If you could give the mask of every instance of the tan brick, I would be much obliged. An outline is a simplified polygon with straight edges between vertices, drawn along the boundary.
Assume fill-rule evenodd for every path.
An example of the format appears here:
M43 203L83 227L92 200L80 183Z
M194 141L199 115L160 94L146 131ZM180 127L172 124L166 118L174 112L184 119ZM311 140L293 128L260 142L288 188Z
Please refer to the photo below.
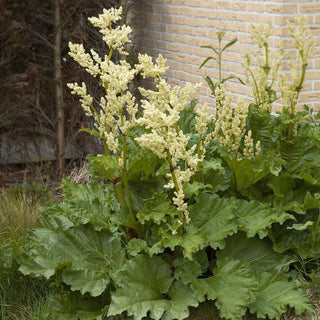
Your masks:
M237 11L246 11L247 9L247 3L246 1L243 1L239 2L231 2L231 9Z
M247 10L250 12L265 12L265 4L263 3L248 3L247 6Z
M193 33L193 28L191 27L186 26L172 25L168 25L167 27L167 31L171 33L185 34L192 35Z
M293 5L287 4L269 4L267 5L266 5L265 9L267 13L286 14L293 14L297 13L297 5L291 4Z
M299 97L299 101L307 102L312 101L320 101L320 92L318 91L314 91L312 92L302 92Z
M307 80L305 81L310 80L319 80L320 78L320 70L307 70L305 79Z
M207 37L208 35L208 31L207 29L197 28L193 28L193 35L203 37Z
M225 11L227 12L223 12L222 15L223 19L230 20L238 20L238 13L234 11Z
M135 4L137 19L135 26L143 31L134 31L134 43L140 45L142 50L147 51L155 56L160 52L167 58L172 70L168 76L170 81L180 84L191 80L202 79L204 75L209 74L216 81L218 74L217 66L212 60L204 68L198 69L204 59L212 54L210 50L201 48L200 45L212 45L217 48L217 38L215 30L225 29L228 31L223 42L225 44L236 36L239 40L236 44L227 50L223 58L223 74L228 76L231 72L243 77L243 72L241 64L243 53L248 50L257 51L257 47L253 42L249 32L251 23L261 22L265 23L271 20L275 30L275 35L270 38L270 47L278 48L280 38L284 39L285 47L289 49L292 56L295 57L295 50L290 50L292 46L286 24L287 18L291 20L296 12L298 3L308 16L316 42L316 49L313 55L314 59L310 63L310 70L308 70L302 98L306 99L313 105L316 96L312 96L312 90L319 91L320 83L320 10L314 11L316 7L320 6L319 1L311 0L274 0L269 3L265 0L246 1L236 0L144 0L140 1L140 5ZM243 88L235 81L229 81L228 88L234 93L234 99L250 93L250 89ZM209 89L201 89L201 98L203 102L208 98ZM143 6L148 5L148 13ZM283 68L288 68L287 62Z
M166 49L169 51L180 52L180 46L178 44L170 42L166 42Z
M300 12L304 14L309 13L319 13L320 11L320 3L315 3L311 4L312 3L308 4L300 4Z
M218 9L222 9L226 10L231 9L231 6L229 1L216 1L218 0L214 1L214 8Z
M179 45L178 51L181 53L186 54L193 54L194 52L194 48L193 46L185 45Z
M303 85L303 91L312 91L313 87L313 82L311 81L305 81Z

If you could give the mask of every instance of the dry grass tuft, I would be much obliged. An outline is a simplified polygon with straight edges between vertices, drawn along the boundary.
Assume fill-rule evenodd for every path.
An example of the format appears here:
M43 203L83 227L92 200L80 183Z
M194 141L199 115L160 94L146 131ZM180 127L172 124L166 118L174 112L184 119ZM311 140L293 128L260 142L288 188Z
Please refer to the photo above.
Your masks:
M88 162L84 160L81 163L73 168L68 176L68 178L76 183L86 183L90 182L91 178L88 175L87 168L88 170Z

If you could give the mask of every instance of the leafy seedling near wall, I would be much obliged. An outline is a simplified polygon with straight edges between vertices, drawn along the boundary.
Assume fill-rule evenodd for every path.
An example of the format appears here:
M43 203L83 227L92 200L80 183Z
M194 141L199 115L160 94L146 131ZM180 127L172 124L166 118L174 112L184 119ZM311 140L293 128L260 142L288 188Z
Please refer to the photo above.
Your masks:
M235 38L227 43L226 45L222 47L222 43L224 35L225 35L226 31L217 31L218 43L218 49L217 49L212 46L200 46L203 48L211 49L215 55L216 56L210 56L206 58L200 66L200 69L207 64L210 60L214 60L217 64L218 66L219 76L219 80L215 84L209 76L205 76L205 80L208 84L211 90L213 95L215 95L216 88L222 86L220 85L231 79L237 79L241 84L245 85L245 83L238 77L234 75L231 75L225 78L222 78L222 56L225 50L229 48L237 42L237 38Z

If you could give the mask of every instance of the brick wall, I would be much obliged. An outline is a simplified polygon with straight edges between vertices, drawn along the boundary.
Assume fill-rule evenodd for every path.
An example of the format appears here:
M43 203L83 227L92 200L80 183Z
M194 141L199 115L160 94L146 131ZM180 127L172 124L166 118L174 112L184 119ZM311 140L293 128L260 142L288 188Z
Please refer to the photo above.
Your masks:
M171 83L182 84L187 81L195 83L203 81L203 76L209 75L216 80L218 76L218 71L213 61L207 67L199 69L200 64L211 52L207 49L200 48L204 45L210 45L217 46L216 31L226 29L225 39L229 41L237 36L238 42L228 50L224 58L223 66L224 76L228 76L231 72L244 79L244 72L241 64L245 50L256 48L253 44L250 34L251 24L259 22L272 23L275 32L270 44L274 47L278 47L280 38L285 41L289 38L286 26L287 20L292 19L295 14L300 13L307 15L316 41L315 51L309 64L306 80L300 101L319 109L320 103L320 0L275 0L271 1L265 0L160 0L132 0L133 26L135 30L134 41L136 48L139 52L146 52L156 57L160 53L167 59L170 67L167 76ZM250 89L236 81L230 81L227 87L236 97L243 96L250 97ZM214 105L209 90L205 84L201 90L200 103L208 102L210 106Z

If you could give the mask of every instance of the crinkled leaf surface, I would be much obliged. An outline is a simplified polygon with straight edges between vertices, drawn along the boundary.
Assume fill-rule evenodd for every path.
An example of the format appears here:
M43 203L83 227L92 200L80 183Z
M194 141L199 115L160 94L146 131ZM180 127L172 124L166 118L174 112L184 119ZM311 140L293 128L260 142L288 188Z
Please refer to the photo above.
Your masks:
M305 259L310 258L320 253L320 231L316 224L313 223L313 221L317 221L319 213L318 210L312 210L300 219L298 220L299 224L294 224L288 227L284 233L283 229L278 228L274 233L275 242L273 246L274 250L280 253L284 253L284 252L289 250L294 252L298 255ZM296 225L297 227L291 227ZM300 229L298 226L300 225Z
M171 248L179 245L183 247L183 253L185 257L192 259L192 254L209 245L213 248L223 248L225 239L229 235L234 234L237 230L237 222L235 218L235 213L237 202L233 199L223 199L211 194L203 193L197 197L197 202L189 207L191 221L186 227L186 232L182 235L175 235L169 234L163 241L164 245Z
M78 290L83 294L87 292L93 296L97 296L103 293L110 280L109 273L121 267L124 261L124 255L119 240L113 237L111 233L104 231L99 232L88 226L80 226L64 230L35 229L31 237L32 247L28 250L26 260L22 264L19 270L25 274L32 274L36 276L43 276L48 279L60 269L62 279L66 284L70 285L72 290Z
M239 260L245 263L249 263L251 268L254 272L265 271L278 271L282 270L287 271L290 264L296 260L294 256L280 254L274 251L272 247L272 242L268 238L262 239L262 240L256 237L252 238L248 238L244 232L238 232L238 233L226 239L226 247L217 253L217 260L230 258L234 260Z
M105 179L112 180L121 176L121 169L117 160L114 156L108 155L110 156L102 155L95 156L90 155L87 157L89 161L88 172L88 174L94 177L104 178Z
M197 307L199 304L199 302L194 296L193 290L188 286L183 284L179 281L175 281L171 287L168 295L169 295L171 306L169 310L167 310L161 320L169 320L176 319L181 320L186 318L189 316L189 312L188 307Z
M289 282L286 276L280 273L272 272L273 273L261 272L259 279L259 287L256 294L256 299L250 306L250 312L254 313L257 312L258 317L264 318L267 316L271 319L275 318L279 319L282 314L286 312L288 306L295 308L295 313L299 315L306 311L312 311L312 309L308 302L308 298L306 293L304 290L297 288L294 282Z
M286 220L295 218L293 216L280 209L272 208L268 205L257 201L253 201L237 200L238 204L236 211L237 220L239 225L239 229L243 231L247 232L248 237L252 237L257 234L258 234L260 238L267 236L268 230L273 223L283 224Z
M105 185L96 183L82 184L77 184L69 180L64 179L63 186L64 193L65 195L63 200L57 204L54 205L43 210L43 214L47 216L53 216L58 217L58 216L71 218L75 224L85 224L90 223L96 230L100 230L104 228L110 228L110 224L109 219L112 212L119 209L119 205L114 195L113 190L111 190L111 185Z
M282 169L282 165L284 162L273 153L266 154L260 155L252 159L244 158L239 159L228 156L223 156L223 158L227 163L229 167L233 173L232 180L238 192L243 192L250 187L265 177L269 174L278 175Z
M319 166L320 151L320 147L319 138L315 138L302 136L297 136L294 141L282 141L280 150L282 158L286 161L286 165L285 165L289 172L293 174L303 171L306 167L310 168Z
M139 320L146 316L150 312L151 319L160 319L164 312L170 309L171 305L170 301L164 298L163 294L167 294L174 279L171 275L169 264L157 256L150 257L143 255L138 255L127 262L125 270L119 273L115 280L118 286L117 290L112 295L112 300L108 312L108 316L116 315L126 311L129 316L134 316L135 319Z
M157 193L163 193L163 186L165 182L164 178L161 176L157 176L155 177L149 178L145 178L135 181L130 181L130 189L132 198L134 203L134 207L136 208L136 211L142 210L144 205L144 201L148 199L153 199Z
M186 134L195 132L194 131L195 119L197 115L196 111L194 109L198 102L197 100L192 100L190 104L180 112L180 118L178 124L179 124L179 128Z
M148 248L148 245L146 241L142 239L132 238L128 243L126 248L129 255L134 256L135 256L144 251Z
M160 224L161 221L165 222L167 216L173 217L179 214L176 207L172 205L172 201L163 193L162 194L158 194L152 199L147 199L144 204L143 210L138 211L137 216L140 222L143 224L147 221L152 221L157 224Z
M99 297L94 298L89 295L82 295L78 292L64 292L61 294L56 294L50 297L45 308L43 309L47 310L41 315L45 318L43 319L52 320L102 320L105 308L108 303L108 297L103 295Z
M192 283L194 280L205 272L209 266L208 259L205 250L201 250L193 255L193 260L189 260L185 258L178 258L174 260L173 265L175 269L174 275L176 279L180 279L184 285Z
M244 263L239 260L235 260L225 258L217 260L217 266L213 271L213 276L206 279L199 279L193 283L193 287L199 292L199 296L207 296L207 299L212 300L216 300L216 304L221 313L221 316L227 319L240 320L246 312L247 306L254 301L255 294L258 286L258 283L250 267L249 263Z

